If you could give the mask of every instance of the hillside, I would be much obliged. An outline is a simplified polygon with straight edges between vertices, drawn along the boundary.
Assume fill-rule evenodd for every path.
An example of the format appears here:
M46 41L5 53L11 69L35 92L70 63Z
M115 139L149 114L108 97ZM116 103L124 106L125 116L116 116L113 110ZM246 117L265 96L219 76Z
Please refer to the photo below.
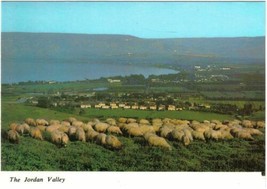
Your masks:
M260 37L220 38L187 38L165 39L143 39L132 36L124 35L100 35L78 34L41 33L4 33L2 35L2 59L5 64L5 60L28 61L35 60L49 62L61 61L68 62L97 63L108 63L125 64L129 63L142 64L172 64L207 63L211 62L244 63L263 63L265 58L265 37Z

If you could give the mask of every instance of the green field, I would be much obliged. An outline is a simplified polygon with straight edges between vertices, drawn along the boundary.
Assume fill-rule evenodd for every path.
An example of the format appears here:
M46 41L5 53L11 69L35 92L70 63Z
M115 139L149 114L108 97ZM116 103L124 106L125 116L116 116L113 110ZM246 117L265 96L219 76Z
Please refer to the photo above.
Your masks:
M239 108L243 108L245 104L249 103L252 104L253 107L258 109L260 106L264 107L265 105L265 101L253 101L249 100L251 101L245 100L218 100L220 101L216 100L208 100L201 98L202 99L198 98L190 98L190 100L189 101L193 103L194 102L205 104L205 103L210 104L219 104L217 103L224 104L228 104L235 105Z
M208 92L204 91L206 92L201 92L201 94L205 97L209 99L234 99L232 100L241 99L254 99L264 100L265 96L264 91L241 91L233 92L235 91L228 92L216 91Z
M200 121L207 120L211 120L215 119L223 121L224 120L232 120L235 118L230 115L224 115L220 114L203 112L193 111L184 110L182 111L161 111L141 110L128 110L120 109L108 110L98 109L90 108L92 109L87 109L85 114L84 115L84 116L89 117L94 117L105 118L112 117L116 118L123 117L130 117L139 119L141 118L145 118L149 119L154 118L171 118L178 119L195 120Z
M59 83L47 84L49 83L41 84L34 84L16 85L6 86L2 87L2 93L5 94L14 94L41 93L55 92L57 91L66 92L70 92L77 91L75 92L84 91L89 91L95 89L93 88L101 87L105 87L114 86L105 81L101 81L89 82L84 81L82 82L67 82Z
M199 121L216 119L221 121L226 120L232 120L235 118L230 115L226 115L213 113L193 111L184 110L182 111L161 111L139 110L134 110L128 109L130 110L119 109L109 110L89 108L90 109L86 109L85 113L80 116L76 114L75 116L83 120L88 120L91 118L102 118L102 119L110 117L118 118L121 117L144 118L167 118L165 117L171 118L193 120L197 120ZM41 108L32 106L27 106L23 104L16 103L15 100L18 96L13 97L2 97L2 121L4 122L7 120L22 120L30 115L34 118L42 117L46 119L52 119L55 115L58 119L62 119L73 114L69 114L51 110Z

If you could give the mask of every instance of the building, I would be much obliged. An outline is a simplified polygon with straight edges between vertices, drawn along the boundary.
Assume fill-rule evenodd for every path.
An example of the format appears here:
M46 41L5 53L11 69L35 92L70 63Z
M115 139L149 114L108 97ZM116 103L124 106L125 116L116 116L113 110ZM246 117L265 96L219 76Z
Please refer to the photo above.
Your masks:
M113 109L117 109L118 107L116 103L110 103L110 108Z
M81 104L80 107L83 108L91 108L91 105L89 104Z
M126 105L124 103L120 103L119 106L120 108L124 108Z
M38 104L38 101L36 100L30 100L29 103L36 105Z
M140 106L140 110L146 110L148 108L145 106Z
M58 104L57 102L53 102L52 104L55 108L56 106L57 108Z
M225 67L221 68L221 70L230 70L232 69L228 67Z
M199 108L201 108L210 109L210 105L203 104L199 104L198 107Z
M102 106L102 109L110 109L110 106L106 105Z
M140 107L138 105L134 105L130 108L134 109L138 109Z
M98 104L96 104L95 107L96 108L98 109L102 107Z
M160 79L156 78L157 79L151 79L151 82L160 82Z
M105 103L99 103L98 105L102 107L106 105Z
M126 109L130 109L131 107L128 105L126 105L122 108Z
M111 109L116 109L120 108L116 105L114 106L110 106Z
M165 105L159 105L158 110L161 111L165 110Z
M148 108L151 110L157 110L157 106L155 105L151 106Z
M171 111L175 111L176 109L174 105L168 105L168 106L167 110Z
M48 81L48 84L55 84L57 82L55 81Z
M109 83L120 83L121 81L122 80L116 79L107 79Z

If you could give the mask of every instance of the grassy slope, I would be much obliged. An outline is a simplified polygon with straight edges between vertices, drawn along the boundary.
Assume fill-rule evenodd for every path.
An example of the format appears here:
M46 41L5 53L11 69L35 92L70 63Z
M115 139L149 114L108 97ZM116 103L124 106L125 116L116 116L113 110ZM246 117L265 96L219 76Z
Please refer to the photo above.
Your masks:
M38 84L26 85L22 85L3 87L3 92L8 93L6 92L13 93L17 93L19 94L37 92L46 92L50 90L61 91L80 91L91 90L98 87L107 87L111 86L110 84L106 82L97 81L95 82L67 82L63 83L45 84Z
M175 142L170 142L173 147L173 151L167 151L145 145L140 137L131 139L122 137L120 139L124 145L124 149L120 151L111 151L93 143L72 142L67 148L58 148L54 145L45 141L39 141L26 137L22 137L20 145L15 145L5 142L3 143L2 156L2 170L41 170L46 171L50 170L71 171L264 171L264 153L262 149L264 145L264 139L259 139L256 144L252 144L246 141L234 140L227 142L206 142L194 141L189 147L184 147L181 143Z
M11 144L3 139L2 144L2 170L36 170L49 171L57 170L64 171L260 171L264 172L265 155L264 152L264 136L260 137L255 141L250 142L236 139L230 141L208 142L195 141L187 147L178 142L168 142L172 145L173 150L169 151L147 146L142 138L133 138L119 137L124 145L123 151L111 151L93 143L72 142L65 148L58 148L54 145L46 141L39 141L25 136L21 138L20 145ZM72 116L69 114L18 104L2 103L2 126L5 130L11 121L21 121L27 117L31 117L35 118L42 117L48 119L63 119ZM74 116L82 120L87 120L87 116L83 117ZM89 117L95 116L91 114Z
M219 104L217 103L224 104L230 104L235 105L239 108L243 108L245 103L246 104L248 103L252 104L253 107L258 108L260 107L258 106L260 106L264 107L265 105L265 101L254 101L238 100L210 100L202 99L192 98L190 100L193 104L193 102L200 103L206 104L204 103L213 104Z
M2 106L2 125L5 129L6 128L8 124L15 121L22 122L25 118L30 117L37 119L35 118L43 118L48 120L57 118L58 119L62 120L71 116L73 116L71 114L63 113L51 110L35 107L29 106L25 106L21 104L7 104L3 103ZM79 119L83 120L87 119L85 117L75 116L76 117Z
M113 110L101 110L91 108L93 109L87 109L85 114L81 116L75 115L77 118L85 121L96 117L100 118L115 117L113 118L122 117L148 118L163 118L167 117L172 118L194 120L199 120L199 121L216 119L223 120L227 119L230 120L234 118L229 115L225 115L213 113L200 112L188 111L155 111L125 110L121 109ZM28 117L49 119L53 119L58 118L56 119L62 120L73 115L71 114L60 112L55 111L37 107L30 106L26 106L22 104L10 103L2 103L2 123L7 124L16 121L22 121Z
M105 117L103 118L110 117L116 117L114 118L121 117L125 117L146 118L167 118L165 117L172 118L180 119L193 120L197 120L199 121L216 119L219 120L226 120L226 119L230 120L234 119L232 116L213 113L200 112L194 111L185 111L187 110L181 111L160 111L140 110L127 110L119 109L109 110L95 109L91 108L93 109L87 109L85 114L83 114L87 117Z

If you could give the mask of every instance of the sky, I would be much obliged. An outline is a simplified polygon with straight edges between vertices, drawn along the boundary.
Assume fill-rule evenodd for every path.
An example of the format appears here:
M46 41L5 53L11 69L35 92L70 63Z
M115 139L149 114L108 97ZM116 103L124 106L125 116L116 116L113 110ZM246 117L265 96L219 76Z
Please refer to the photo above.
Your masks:
M241 37L265 36L265 2L2 2L2 32L41 32L64 33L106 34L120 34L131 35L143 38L168 38L191 37Z

